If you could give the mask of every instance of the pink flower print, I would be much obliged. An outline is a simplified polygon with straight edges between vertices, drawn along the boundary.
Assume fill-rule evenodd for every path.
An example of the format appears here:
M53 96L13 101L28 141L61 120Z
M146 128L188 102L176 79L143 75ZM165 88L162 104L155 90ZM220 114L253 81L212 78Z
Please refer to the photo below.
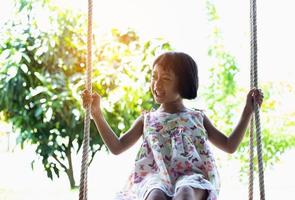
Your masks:
M143 177L145 177L148 173L149 172L142 171L141 173L140 171L140 176Z
M192 169L192 164L190 162L186 161L185 162L185 167L187 171L191 171Z
M197 167L202 171L205 171L205 166L203 165Z
M143 177L139 176L138 175L135 171L134 176L134 183L140 183L143 179Z
M178 162L176 166L177 171L182 171L183 169L182 163L180 162Z
M156 130L154 131L159 132L163 129L163 125L159 124L161 123L156 123L155 126Z
M171 176L175 179L177 179L177 177L179 177L183 175L183 173L177 171L175 168L171 168L170 171Z

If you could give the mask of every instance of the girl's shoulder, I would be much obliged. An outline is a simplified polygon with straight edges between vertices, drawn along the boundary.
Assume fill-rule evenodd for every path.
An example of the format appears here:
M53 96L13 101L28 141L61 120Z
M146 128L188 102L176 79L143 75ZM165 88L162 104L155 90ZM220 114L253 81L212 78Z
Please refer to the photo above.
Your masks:
M205 109L192 108L190 109L189 110L200 113L205 111L203 110Z
M143 110L141 113L143 116L153 114L164 114L162 113L170 114L162 111L158 111L157 109L153 108L149 110ZM204 109L192 108L185 108L187 109L183 112L180 113L187 113L204 114L205 110ZM173 113L176 114L178 113Z
M194 108L186 108L186 110L182 112L178 113L167 113L162 111L156 110L158 109L145 110L141 112L141 114L145 120L147 117L148 119L153 118L167 118L165 117L172 118L183 117L188 116L192 116L200 118L203 118L205 114L204 115L205 111L206 110Z
M142 116L144 122L146 119L146 118L150 118L151 115L154 114L155 110L153 109L149 110L144 110L141 112L141 116Z
M188 111L189 112L193 115L202 116L203 118L205 110L201 109L193 108L190 109L187 109Z
M142 110L141 113L142 116L145 117L148 115L149 115L156 110L152 109L150 110Z
M190 111L188 116L195 121L199 121L198 122L203 124L204 122L205 117L206 119L205 111L204 109L200 109L192 108L194 109L190 109L192 110Z

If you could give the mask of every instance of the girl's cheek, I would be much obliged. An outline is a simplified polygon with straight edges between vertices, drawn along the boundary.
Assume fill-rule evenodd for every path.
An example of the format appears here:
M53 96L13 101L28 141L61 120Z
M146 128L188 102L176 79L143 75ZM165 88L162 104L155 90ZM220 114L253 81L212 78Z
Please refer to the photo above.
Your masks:
M153 93L154 83L152 82L151 81L150 88L150 89L153 95Z

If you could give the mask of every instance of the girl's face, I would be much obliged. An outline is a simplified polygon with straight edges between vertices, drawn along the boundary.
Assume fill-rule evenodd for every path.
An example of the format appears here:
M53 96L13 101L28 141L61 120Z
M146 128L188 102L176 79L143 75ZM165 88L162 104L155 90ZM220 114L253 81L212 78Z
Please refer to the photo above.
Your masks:
M160 65L156 64L153 69L152 71L151 86L152 93L154 98L156 102L160 104L173 102L177 100L181 97L178 91L177 84L178 86L178 80L176 76L172 70L169 70L169 68L165 69Z

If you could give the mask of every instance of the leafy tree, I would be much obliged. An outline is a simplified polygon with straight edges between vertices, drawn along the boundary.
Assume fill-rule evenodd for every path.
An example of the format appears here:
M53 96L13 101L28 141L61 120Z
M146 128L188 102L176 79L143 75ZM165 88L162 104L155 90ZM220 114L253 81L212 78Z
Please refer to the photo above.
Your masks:
M118 29L112 29L111 35L108 35L106 41L99 41L100 47L96 54L97 56L97 69L94 70L93 86L105 100L103 100L103 107L106 108L104 112L106 119L112 123L110 125L116 133L119 133L128 130L131 124L143 110L150 110L151 108L156 106L151 95L149 81L150 83L151 66L152 62L158 53L172 49L168 42L163 42L162 39L142 42L133 30L128 30L122 34Z
M219 128L223 130L228 134L232 128L235 116L236 108L239 103L236 99L237 91L237 85L235 79L235 77L239 70L234 57L230 53L225 50L223 43L223 38L217 23L219 19L215 5L211 1L206 1L206 5L208 16L208 20L212 25L212 32L210 36L212 43L208 50L208 54L213 64L212 65L209 70L210 74L210 83L208 87L205 91L205 98L208 103L208 109L211 113L209 114L212 120Z
M60 171L64 171L68 177L72 188L76 185L73 174L72 157L72 152L79 149L82 138L82 124L81 116L82 110L80 104L75 97L72 89L72 82L76 77L72 75L76 68L82 70L80 63L84 63L85 50L79 50L73 41L83 42L81 33L82 29L82 20L78 18L74 20L70 21L66 19L66 13L53 13L47 22L53 25L52 29L46 31L42 31L38 19L38 13L33 13L37 10L44 10L45 2L21 1L15 3L18 9L17 14L15 19L7 23L1 34L4 38L1 42L1 67L0 84L1 92L0 99L1 105L0 109L4 112L7 119L11 121L15 130L19 132L18 142L23 146L25 142L36 144L36 152L42 159L42 163L47 173L48 177L53 178L53 172L59 177ZM69 27L77 26L76 32L74 29L61 29L62 23L69 21ZM101 145L102 141L97 138L92 141L92 150L95 143ZM54 22L55 17L60 19Z
M261 121L262 125L263 153L263 160L266 165L267 166L275 164L279 159L280 161L280 156L287 150L295 147L294 122L295 116L295 112L289 111L291 112L282 115L276 111L280 106L279 100L282 99L283 93L287 94L289 89L294 90L294 88L286 83L282 84L266 83L261 86L264 93L264 101L263 105L261 109L262 116ZM242 175L246 175L248 168L247 164L249 157L245 152L247 152L249 148L249 137L246 137L241 144L239 151L240 153L235 156L237 158L242 161L241 169ZM257 161L255 158L255 170L258 170Z
M228 52L226 50L222 43L222 37L218 22L220 18L217 12L217 8L212 1L207 0L206 5L208 20L212 27L211 41L214 43L209 48L208 55L211 57L213 64L210 70L210 84L206 90L205 97L208 103L208 107L212 112L208 114L213 120L216 125L227 133L230 133L234 123L234 119L238 117L238 105L245 103L245 96L247 89L238 87L235 81L235 78L239 70L234 57ZM276 118L276 119L281 121L280 127L275 127L277 124L271 122L274 118L273 112L276 107L276 101L269 95L275 93L285 87L275 89L272 84L266 84L261 86L264 92L264 101L262 109L262 130L263 152L263 160L266 166L273 164L278 160L280 155L290 148L295 147L295 135L290 134L293 130L294 123L290 122L287 120ZM242 175L246 175L248 168L248 161L249 137L245 137L234 157L241 161L241 169ZM294 118L294 113L291 113L292 118ZM255 165L255 169L257 170L257 165Z
M77 153L82 145L83 133L83 111L79 93L84 87L84 81L86 46L86 14L76 13L72 10L62 9L48 0L41 1L33 0L16 1L16 17L10 21L1 29L0 52L0 110L7 120L11 122L15 131L19 133L18 142L22 147L27 144L34 144L36 148L36 153L42 160L43 165L48 177L53 179L54 173L58 178L63 171L67 174L71 188L76 186L74 175L72 160L73 153ZM160 51L171 49L169 43L159 40L142 42L138 36L132 29L124 32L114 29L109 36L104 36L102 40L95 39L94 53L93 88L105 98L105 115L112 128L119 134L128 128L132 120L136 118L143 109L150 109L153 105L148 85L151 60ZM96 152L100 150L103 143L93 123L91 123L91 135L90 146L91 162Z

